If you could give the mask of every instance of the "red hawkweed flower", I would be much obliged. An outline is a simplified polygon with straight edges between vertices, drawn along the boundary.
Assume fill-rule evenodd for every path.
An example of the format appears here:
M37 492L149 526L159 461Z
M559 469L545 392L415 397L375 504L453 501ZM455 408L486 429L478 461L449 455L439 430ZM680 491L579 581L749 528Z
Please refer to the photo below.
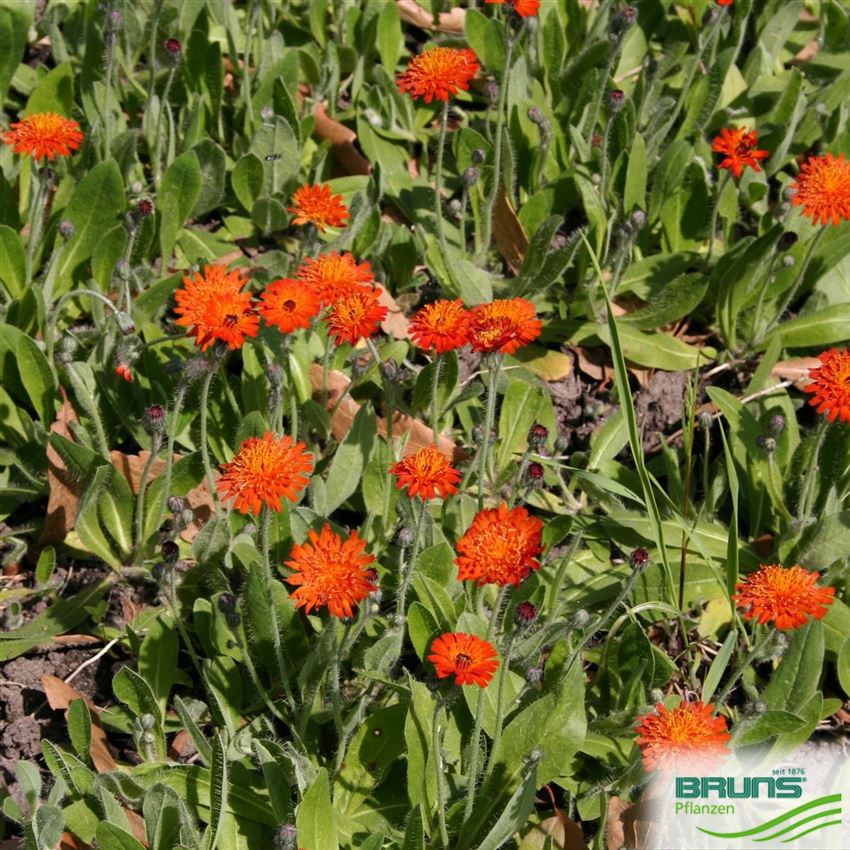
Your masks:
M84 138L77 122L52 112L32 114L11 125L11 129L2 134L3 142L12 147L17 154L32 155L37 161L46 157L52 161L57 156L70 156L71 152L79 147Z
M825 225L831 222L838 227L842 220L850 220L850 161L846 161L843 153L836 157L829 153L821 156L811 157L802 165L800 174L790 188L797 191L791 201L792 205L803 207L802 214L811 218L814 223Z
M174 323L189 328L188 335L193 336L203 352L217 340L224 341L231 350L242 348L246 337L256 337L259 329L259 320L253 309L251 293L242 291L248 280L238 268L229 272L224 264L205 265L204 271L182 279L184 286L175 293L177 304L175 311L180 317Z
M126 381L131 382L133 381L133 377L131 369L129 365L120 361L115 367L115 373Z
M729 169L736 178L740 178L746 166L750 166L756 172L761 171L759 161L769 156L769 151L755 149L757 142L757 134L756 130L748 131L742 128L723 128L718 136L712 141L712 151L726 156L717 166L722 169Z
M483 688L487 686L499 665L498 656L493 646L488 642L474 635L460 632L458 633L445 633L434 640L431 646L431 653L426 659L434 664L437 676L443 678L454 676L456 685L474 684Z
M484 0L488 4L496 4L500 5L504 3L509 7L513 9L515 13L521 17L531 17L537 15L539 10L541 0Z
M475 54L471 49L465 48L435 47L419 54L411 59L405 72L397 76L398 89L403 93L408 93L415 98L422 97L427 104L435 98L446 101L460 90L468 90L470 81L475 75L480 67Z
M332 304L326 317L329 332L335 339L337 345L347 342L354 346L361 338L373 336L380 324L387 316L388 310L379 303L379 290L363 286L359 286Z
M460 348L468 342L470 319L470 315L460 299L451 300L441 299L423 307L414 314L409 323L409 337L422 349L433 349L440 354Z
M816 583L821 576L816 572L809 571L798 565L785 569L780 565L762 565L736 586L737 592L733 597L738 607L745 610L745 618L757 620L761 624L771 622L780 630L795 629L805 624L809 618L822 619L827 612L828 606L832 604L835 591L833 587L818 587Z
M313 469L313 458L302 442L294 444L288 436L277 437L267 430L262 438L252 437L244 441L231 462L222 465L222 473L216 486L224 499L234 498L234 507L241 513L258 514L264 502L271 510L280 511L282 497L294 502L309 482L309 476Z
M529 514L524 507L509 508L503 501L497 508L478 511L469 528L456 544L457 557L454 562L458 567L458 580L472 580L481 585L491 583L517 586L532 571L540 567L537 557L542 550L541 536L544 522Z
M727 743L730 739L726 718L722 716L713 717L713 704L704 704L700 701L691 703L684 700L670 712L661 702L657 704L654 710L637 718L637 742L642 752L643 763L648 773L657 769L666 771L705 761L718 761L727 751Z
M809 370L808 375L810 383L803 387L803 391L812 395L807 401L820 413L826 413L828 420L831 422L838 418L850 425L850 350L831 349L818 355L821 366Z
M326 605L331 615L339 617L352 617L354 606L379 588L372 582L373 574L369 567L376 559L365 551L366 542L359 538L357 531L352 531L346 539L332 531L329 524L325 522L320 535L311 530L307 533L310 543L293 545L287 565L295 571L286 581L298 588L290 594L297 607L304 608L306 613Z
M733 0L715 0L716 4L720 6L730 6L733 4Z
M369 262L358 263L349 252L338 253L334 251L317 257L305 259L296 274L296 279L312 288L322 303L329 304L363 284L373 284L374 276Z
M407 487L408 495L412 498L418 495L425 500L434 498L438 492L444 499L457 491L457 485L461 478L461 473L451 465L448 459L436 446L432 444L392 465L391 471L396 477L396 486L400 489Z
M292 205L287 209L296 217L292 219L292 225L303 225L312 222L320 232L324 232L328 227L344 227L349 215L347 208L343 202L342 195L333 195L330 186L326 184L302 186L295 191L292 197Z
M470 312L470 325L469 340L474 350L485 353L499 352L511 355L538 337L542 329L542 322L537 318L534 306L522 297L495 301L473 307Z
M268 324L276 326L283 333L290 333L299 328L308 328L313 318L318 315L320 308L319 299L313 289L296 280L280 279L270 283L261 295L258 310Z

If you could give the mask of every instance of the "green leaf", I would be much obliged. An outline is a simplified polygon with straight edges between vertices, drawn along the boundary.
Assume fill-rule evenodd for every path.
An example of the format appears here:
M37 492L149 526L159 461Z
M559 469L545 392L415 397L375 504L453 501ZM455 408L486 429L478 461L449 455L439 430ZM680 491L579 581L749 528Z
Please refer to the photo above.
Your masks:
M128 707L136 717L140 719L147 714L154 718L154 727L150 730L154 733L156 754L160 759L165 757L165 740L162 729L162 715L155 697L150 686L144 678L130 668L125 666L113 678L112 687L116 697Z
M201 170L198 158L193 149L175 159L165 173L159 194L161 218L160 223L160 252L164 262L170 261L174 244L180 230L188 218L198 198L201 188Z
M294 132L287 121L279 116L275 116L273 123L263 123L254 135L250 150L260 161L264 172L263 196L272 196L279 192L284 191L288 182L296 177L300 169L300 148Z
M404 41L398 9L396 3L385 3L378 17L377 30L377 37L378 51L383 65L390 74L394 74Z
M377 433L377 423L375 414L370 405L364 405L357 413L349 431L336 451L325 482L328 498L327 511L328 515L338 508L358 489L363 471L372 453Z
M762 696L763 701L772 709L795 713L815 695L823 669L824 647L824 636L823 625L820 621L812 620L794 632L789 645Z
M197 218L215 209L223 201L225 190L226 166L226 155L224 150L210 139L204 139L192 148L197 157L200 168L200 189L190 214L191 218Z
M181 833L182 811L185 811L178 796L174 790L164 784L157 783L146 794L143 804L143 814L147 839L152 850L177 850L177 846L180 842Z
M83 699L74 699L69 706L67 716L67 723L69 735L72 744L79 757L84 761L88 763L92 737L92 721L88 707Z
M702 300L708 288L708 277L698 273L689 273L676 278L670 282L643 307L618 319L621 328L627 324L642 330L652 330L669 324L694 312Z
M56 562L56 555L54 547L48 546L40 553L35 570L35 576L37 584L44 585L48 583L53 573Z
M842 646L838 654L837 667L837 672L839 681L846 695L850 696L850 638L849 636Z
M178 659L179 641L174 626L166 620L165 615L160 614L151 623L139 649L138 671L141 676L148 682L160 708L160 712L164 716L170 691L178 677L177 663Z
M0 102L5 101L8 88L16 69L23 58L27 42L29 28L32 21L36 3L17 2L0 4Z
M122 564L121 551L117 552L114 543L108 539L101 524L101 519L114 536L115 543L122 544L125 554L128 550L131 539L132 499L126 479L111 466L99 466L80 502L74 529L85 547L118 571Z
M431 751L433 736L434 699L426 685L415 680L408 673L408 685L412 691L404 726L404 735L407 764L407 792L411 807L421 806L428 817L437 799L436 775L434 770Z
M769 710L751 722L743 724L740 732L735 735L734 746L748 746L761 743L769 738L783 734L796 731L805 725L806 721L800 717L790 712L779 710Z
M48 425L55 419L55 401L57 396L56 381L46 357L39 347L29 336L23 334L18 337L14 347L20 377L34 408L43 424Z
M145 850L145 848L134 836L122 829L108 822L100 822L97 827L96 837L100 850Z
M410 640L419 658L424 660L426 654L431 641L438 634L440 626L434 615L421 602L415 601L408 606L407 613L407 627Z
M63 62L52 69L41 79L29 98L25 109L21 114L25 116L46 112L54 112L69 118L73 116L74 102L74 72L70 62Z
M261 742L255 739L252 743L254 751L262 769L273 810L279 822L283 823L292 821L294 817L292 801L292 777L285 752L281 744L275 741L265 740Z
M470 46L489 71L496 72L501 72L504 68L506 58L503 31L502 27L493 19L489 18L476 9L468 9L465 19L465 34Z
M305 792L296 814L296 825L299 843L311 850L338 850L339 846L334 811L330 797L328 774L326 768L321 768L315 780Z
M635 133L630 146L623 200L623 209L625 213L631 212L633 208L646 209L647 168L646 147L643 137L640 133Z
M0 282L4 285L9 296L14 299L22 297L26 289L26 256L24 247L19 234L3 223L0 227Z
M248 153L238 160L231 175L231 184L235 195L246 211L250 212L262 192L264 176L263 163L259 157L252 153Z
M511 380L506 391L499 416L499 445L497 465L499 469L504 469L511 461L514 453L524 451L527 445L527 436L530 428L535 422L547 420L546 412L551 410L551 403L549 394L539 386L523 380Z
M805 564L807 569L818 570L823 570L846 557L850 549L850 510L843 512L820 517L813 534L804 547L798 558L799 562Z
M65 824L65 820L62 809L56 806L42 805L38 809L35 815L35 832L37 836L37 842L38 850L52 850L58 845Z
M477 845L477 850L498 850L503 847L510 838L524 826L529 815L534 808L535 794L537 787L537 768L535 763L529 770L521 786L516 789L496 822L484 838L481 843Z
M62 216L75 226L75 234L66 244L61 256L58 273L62 291L69 289L71 273L82 263L91 257L95 248L104 235L115 223L126 207L123 182L117 163L110 159L94 166L77 186ZM60 289L57 285L57 295Z
M828 345L846 342L850 323L850 302L827 307L812 314L803 316L783 323L766 336L763 345L769 343L774 336L779 336L783 347L793 348L798 347L813 347L819 350Z
M214 850L227 803L228 781L228 767L225 752L225 746L221 733L218 733L213 740L210 770L211 785L210 802L210 824L205 836L204 846L206 850Z

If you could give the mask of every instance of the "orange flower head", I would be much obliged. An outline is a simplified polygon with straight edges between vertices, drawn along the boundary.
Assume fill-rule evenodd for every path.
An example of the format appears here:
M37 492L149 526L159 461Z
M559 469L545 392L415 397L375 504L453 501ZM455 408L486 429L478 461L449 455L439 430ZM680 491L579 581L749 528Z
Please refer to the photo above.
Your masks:
M831 349L821 353L818 357L822 365L808 371L810 383L803 387L804 392L811 394L809 404L816 408L818 413L825 413L830 423L837 418L850 425L850 350Z
M435 47L421 53L411 59L405 72L397 76L398 89L403 93L408 93L415 98L422 97L427 104L435 98L446 102L460 90L468 90L470 81L475 75L480 67L475 54L471 49L465 48Z
M313 318L318 315L320 308L319 300L314 290L297 280L281 279L269 284L261 295L258 310L268 324L276 326L283 333L288 334L299 328L308 328Z
M184 286L175 293L177 304L175 311L180 317L176 321L177 325L189 328L188 335L193 336L203 352L220 339L232 350L241 348L246 337L256 337L259 329L259 319L253 308L251 294L242 290L248 281L237 268L229 272L224 264L205 265L204 271L182 279Z
M262 438L252 437L244 441L231 462L222 465L222 473L217 483L217 489L224 499L234 498L234 507L242 514L259 513L263 502L272 510L280 512L282 497L294 502L307 485L313 468L313 458L302 442L294 444L289 436L277 437L267 430Z
M131 368L127 363L119 362L115 367L115 373L126 381L131 383L133 380Z
M409 337L422 349L433 349L440 354L460 348L468 342L470 319L470 315L460 299L451 300L441 299L423 307L414 314L409 323Z
M430 654L426 659L434 664L437 676L443 678L454 676L456 685L475 684L482 688L487 686L499 665L498 656L493 646L488 642L474 635L460 632L456 633L444 633L433 641Z
M469 528L456 544L458 573L458 580L471 580L481 585L489 583L517 586L532 571L541 567L537 557L542 550L541 538L543 523L522 507L509 508L503 501L497 508L483 510L477 513Z
M521 17L532 17L538 14L541 0L484 0L488 4L501 4L506 3L508 7L513 9L516 14Z
M287 209L295 216L292 220L292 225L303 225L309 223L313 223L321 233L329 227L344 227L349 215L347 208L343 202L342 195L333 195L330 186L326 184L302 186L295 191L292 197L292 205Z
M471 309L470 342L474 350L485 353L499 352L511 355L538 337L542 329L542 322L537 318L534 306L525 299L517 297L512 299L503 299L475 306Z
M727 752L727 742L732 738L728 731L726 718L722 716L713 717L713 704L704 704L700 701L688 702L684 700L670 712L661 702L657 704L654 711L638 717L637 742L642 752L643 763L647 772L659 769L664 772L691 765L695 762L719 762Z
M850 220L850 161L845 160L844 153L836 157L829 153L824 155L810 158L802 165L800 174L790 188L797 191L791 202L793 206L801 206L803 215L810 217L814 223L828 224L830 221L837 226L844 220Z
M355 606L379 588L372 582L372 572L369 567L376 559L364 550L366 545L355 530L345 539L333 532L329 524L325 523L320 534L308 531L309 543L294 545L287 565L295 571L286 581L298 588L290 594L297 607L304 608L306 613L326 605L331 615L339 617L351 617Z
M317 258L306 258L296 273L296 279L309 286L314 290L320 302L329 304L361 285L374 283L374 276L369 262L357 263L353 255L347 252L340 253L334 252L317 256Z
M457 485L461 478L461 473L451 465L448 459L434 444L426 447L394 464L390 470L396 477L396 486L400 489L407 487L409 497L419 496L424 500L433 499L437 493L444 499L457 491Z
M733 4L733 0L716 0L717 5L722 6L730 6Z
M13 146L15 153L33 156L37 161L46 157L52 161L57 156L70 156L71 152L79 147L84 138L77 122L52 112L45 112L27 116L20 121L12 124L10 130L2 134L3 143Z
M337 345L347 342L354 346L362 337L369 337L376 333L381 322L387 317L388 309L379 303L380 294L379 290L364 286L358 286L349 293L340 298L332 304L326 317L330 334L334 337Z
M749 166L756 172L761 171L759 161L769 156L769 151L755 149L757 142L757 134L755 130L750 131L740 128L723 128L718 136L712 141L712 151L725 155L718 167L722 169L729 169L736 178L740 178L745 167Z
M795 629L805 624L809 617L820 620L826 615L828 606L832 604L835 591L834 587L818 587L816 583L820 577L817 572L809 571L798 565L785 569L780 565L762 565L736 586L737 592L733 597L738 607L745 610L745 618L757 620L761 624L771 622L780 630Z

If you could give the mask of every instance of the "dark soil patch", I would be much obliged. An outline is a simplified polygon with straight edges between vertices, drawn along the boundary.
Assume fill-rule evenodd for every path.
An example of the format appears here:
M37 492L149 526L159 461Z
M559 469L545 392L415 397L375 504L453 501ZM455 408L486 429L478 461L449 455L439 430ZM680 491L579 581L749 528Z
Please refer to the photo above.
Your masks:
M635 393L634 399L638 425L641 433L644 449L648 449L658 442L658 435L681 423L684 410L684 399L687 381L685 373L657 371L652 374L647 386Z

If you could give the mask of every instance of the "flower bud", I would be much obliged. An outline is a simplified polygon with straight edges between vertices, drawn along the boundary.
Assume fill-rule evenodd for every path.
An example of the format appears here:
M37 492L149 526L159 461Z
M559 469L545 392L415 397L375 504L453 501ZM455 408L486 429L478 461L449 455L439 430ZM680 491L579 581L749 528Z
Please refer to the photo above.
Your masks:
M143 423L146 430L151 434L160 434L164 431L166 423L166 414L164 408L160 405L156 404L147 408L144 414L144 419Z
M74 223L64 218L58 225L59 234L65 239L69 239L74 236L76 229Z
M188 527L193 522L194 518L194 511L189 507L185 507L180 514L180 519L184 527Z
M412 528L404 527L397 532L396 539L397 543L400 547L407 548L415 541L415 532Z
M559 435L556 439L554 447L557 454L565 454L569 447L569 438L563 435Z
M185 502L183 498L172 495L167 498L167 507L170 512L174 514L180 514L184 510Z
M642 209L635 209L631 214L630 219L630 223L635 232L642 230L645 227L647 219L646 214Z
M233 612L236 608L236 598L231 592L224 592L219 595L218 600L218 604L219 610L223 613Z
M629 562L634 570L637 572L642 572L651 564L651 559L648 551L645 548L641 547L632 551L629 557Z
M651 703L656 704L662 702L664 697L664 693L660 688L655 688L650 691L650 699Z
M487 97L491 104L495 104L498 102L500 94L500 89L498 83L492 79L488 79L484 84L483 88L485 96Z
M399 372L398 366L394 360L388 360L381 363L380 368L381 374L385 380L391 383L395 382L398 378Z
M135 325L133 319L127 312L120 311L115 314L115 319L119 329L122 334L127 335L133 333L135 330Z
M546 120L543 114L539 108L535 106L528 109L527 116L534 124L541 125L545 119Z
M153 202L147 198L142 198L136 206L136 212L140 218L144 218L153 214L154 208Z
M176 38L169 38L165 41L164 46L166 51L173 60L176 61L180 59L182 55L182 43Z
M279 850L297 850L297 834L296 827L291 824L284 824L277 829L274 838L275 847Z
M227 612L225 615L225 619L227 623L230 628L234 628L238 627L241 622L241 616L237 612L233 611L234 612Z
M166 565L172 566L177 563L179 556L179 546L173 541L164 541L161 547L161 555Z
M152 577L157 583L161 583L163 581L165 574L165 566L161 563L156 563L151 569L151 573Z
M148 713L143 713L140 719L141 728L147 731L154 729L156 725L156 719L152 714Z
M241 533L250 537L256 536L258 529L256 523L249 522L244 525L241 530Z
M777 251L783 252L791 249L799 239L797 232L792 231L785 231L778 240L776 245Z
M549 436L549 430L542 424L538 422L532 425L528 433L527 440L529 449L533 451L538 452L545 446Z
M580 609L574 612L568 623L569 627L575 629L583 629L590 621L590 615L585 609Z
M126 260L122 259L115 265L115 272L121 280L126 282L130 280L131 272L129 264Z
M771 416L768 427L771 433L776 436L780 435L784 430L786 426L786 419L784 415L780 413L778 413Z
M621 110L625 102L625 94L622 90L616 89L609 93L608 101L611 112L615 114Z
M521 626L527 626L533 623L537 618L538 611L535 605L528 601L522 601L516 606L514 614L515 622Z
M277 363L270 363L266 369L266 373L270 386L276 390L280 389L283 385L284 371L282 367Z
M475 148L471 153L471 158L473 163L477 164L481 164L486 158L486 152L480 148Z
M526 680L530 685L535 686L543 680L543 669L538 666L529 668L526 672Z
M480 178L480 170L474 166L470 166L463 172L462 179L464 186L471 188L477 183Z
M274 111L272 107L267 105L261 108L260 112L260 116L263 121L270 121L274 116Z
M794 266L796 262L795 257L787 253L782 259L782 263L785 268L790 268Z
M524 474L524 483L528 486L535 489L543 486L543 480L545 471L543 465L536 461L529 464L526 468Z

